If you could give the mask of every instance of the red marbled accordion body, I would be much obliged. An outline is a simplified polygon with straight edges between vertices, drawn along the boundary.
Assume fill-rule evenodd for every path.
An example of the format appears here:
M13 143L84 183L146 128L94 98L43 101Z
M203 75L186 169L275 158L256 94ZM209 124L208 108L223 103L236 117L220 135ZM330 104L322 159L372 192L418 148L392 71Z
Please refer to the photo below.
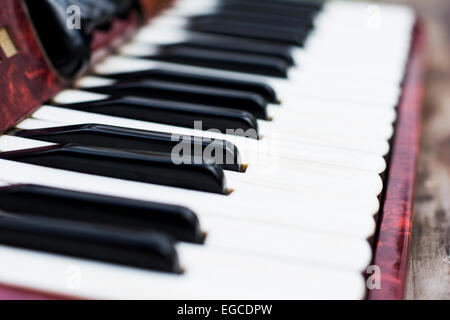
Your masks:
M381 289L369 291L368 299L403 299L411 233L412 211L416 160L418 151L420 131L420 120L423 90L422 84L423 70L424 35L423 26L418 24L404 88L404 94L398 110L399 118L394 142L386 194L380 218L380 226L375 244L374 264L381 266ZM43 54L21 1L13 0L1 0L0 5L0 28L7 27L20 51L9 59L0 51L0 132L3 132L25 117L63 88L63 83L52 69ZM129 22L117 21L111 34L96 33L92 46L95 50L94 57L100 57L105 53L101 50L112 41L132 31L137 25L136 17L131 16ZM0 299L57 299L57 296L8 287L0 287ZM156 16L162 8L170 5L174 0L141 0L146 17Z
M15 288L5 287L1 287L0 290L0 300L57 300L62 298L60 297L43 294L42 293L34 292L28 290Z
M6 28L9 32L18 49L18 53L8 58L6 56L3 50L0 50L0 124L0 132L3 132L30 113L48 99L58 92L62 87L62 82L51 68L43 55L30 22L25 11L22 1L12 0L2 0L0 4L0 28Z

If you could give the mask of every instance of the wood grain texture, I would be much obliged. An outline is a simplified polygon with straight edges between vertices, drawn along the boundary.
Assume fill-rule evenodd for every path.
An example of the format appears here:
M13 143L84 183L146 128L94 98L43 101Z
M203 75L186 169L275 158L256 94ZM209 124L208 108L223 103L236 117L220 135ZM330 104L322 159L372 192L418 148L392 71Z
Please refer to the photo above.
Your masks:
M423 118L423 126L422 139L419 157L411 247L406 295L406 299L445 299L450 300L450 0L393 0L389 2L412 5L426 21L428 33L427 58L426 97Z
M450 0L429 0L425 1L413 0L414 4L422 14L429 22L429 40L427 90L421 151L419 159L417 189L415 201L415 208L407 294L407 299L450 299Z

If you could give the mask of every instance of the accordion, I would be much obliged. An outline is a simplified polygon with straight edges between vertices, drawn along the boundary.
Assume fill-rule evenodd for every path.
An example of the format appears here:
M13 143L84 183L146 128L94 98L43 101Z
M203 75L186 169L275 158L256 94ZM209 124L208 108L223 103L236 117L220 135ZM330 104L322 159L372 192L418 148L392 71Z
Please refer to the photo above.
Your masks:
M408 6L339 1L247 0L1 0L0 11L0 299L20 299L403 299L411 229L415 170L419 141L425 35L423 23Z

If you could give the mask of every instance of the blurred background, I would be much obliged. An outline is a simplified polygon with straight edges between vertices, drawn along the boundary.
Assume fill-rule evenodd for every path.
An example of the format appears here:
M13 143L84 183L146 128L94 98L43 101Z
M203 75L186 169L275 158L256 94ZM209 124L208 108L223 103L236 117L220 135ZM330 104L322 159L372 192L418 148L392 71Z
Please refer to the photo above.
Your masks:
M422 140L419 161L414 217L407 295L407 299L445 299L450 300L450 0L390 0L385 2L406 4L415 8L427 23L428 41L428 53L427 57L428 71L426 81L426 101L424 111Z

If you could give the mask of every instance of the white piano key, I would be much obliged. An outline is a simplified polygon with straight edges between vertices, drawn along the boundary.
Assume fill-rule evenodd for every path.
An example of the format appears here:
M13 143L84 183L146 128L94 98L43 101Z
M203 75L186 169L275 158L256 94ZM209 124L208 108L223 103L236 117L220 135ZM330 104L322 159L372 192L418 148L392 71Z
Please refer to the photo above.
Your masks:
M320 76L322 81L332 81L337 85L348 79L353 79L357 80L360 78L364 79L366 86L376 90L379 85L388 90L393 88L388 81L397 80L398 75L393 72L383 73L378 72L376 65L368 64L362 68L354 69L350 63L340 70L348 70L344 73L338 74L331 80L330 75L336 74L335 69L339 70L339 67L327 65ZM147 56L155 53L155 43L150 42L154 34L167 34L166 39L171 39L170 34L174 33L179 35L177 38L188 35L185 30L181 30L176 28L166 27L150 26L140 32L135 41L130 43L119 49L119 53L123 55L136 56ZM311 50L310 45L307 50L299 49L294 52L294 56L301 55L308 57L324 56L328 50L321 50L322 54L319 50L313 50L313 54L308 54ZM310 78L305 76L305 71L309 70L312 72L316 70L312 69L305 69L303 63L290 71L290 76L297 74L301 75L306 79ZM347 49L345 55L341 60L349 56L355 56L354 51L358 50L351 45L347 45ZM367 66L370 66L370 71L377 74L378 77L367 77ZM339 43L332 45L328 39L326 43L329 49L340 45ZM332 71L324 77L325 71ZM315 47L317 47L317 41L315 41ZM369 52L373 54L374 49Z
M189 25L189 21L186 19L180 18L179 16L175 15L165 15L157 17L156 17L151 20L150 23L151 26L163 27L166 26L171 28L182 29L187 29Z
M298 87L292 83L283 83L276 79L269 79L271 80L266 80L268 84L274 88L278 94L280 101L296 101L292 99L299 98L322 100L324 102L335 101L339 103L345 103L363 108L364 107L368 107L372 108L375 107L392 109L398 104L398 97L390 95L389 96L359 95L354 90L334 89L328 91L328 88L323 88L319 86L307 88L303 90L302 86Z
M356 135L363 139L383 141L388 140L392 137L394 129L392 123L369 122L365 123L357 121L349 120L344 117L334 117L336 118L306 116L295 112L291 113L287 110L282 110L279 108L271 108L269 112L273 118L273 121L259 121L258 124L261 130L267 130L276 129L289 131L301 138L303 130L307 133L313 133L318 136L331 134L336 137L343 136L348 136L353 137Z
M248 222L243 220L237 221L215 216L217 217L207 217L205 225L207 229L206 247L212 249L226 249L258 256L270 257L294 263L319 263L324 266L334 267L349 270L361 271L369 264L371 255L371 248L366 240L319 233L301 229L263 224L254 221ZM7 186L2 181L1 186Z
M322 41L318 35L312 34L309 38L306 48L292 48L292 54L297 64L297 67L302 70L311 70L311 66L318 67L322 67L323 71L333 72L345 70L345 75L353 74L356 79L367 74L367 72L377 73L380 78L377 84L382 80L391 79L396 79L395 70L403 65L407 56L404 51L409 47L409 43L405 43L402 50L393 48L392 42L386 41L377 45L380 47L390 46L391 50L387 52L383 51L365 50L363 54L359 53L361 46L357 45L357 40L354 45L340 46L339 43L333 47L328 38L336 37L332 35L321 35L326 39ZM229 36L215 35L206 35L199 32L191 31L168 26L149 25L141 29L131 42L118 50L123 55L147 55L154 52L154 48L149 49L149 45L160 45L171 44L190 40L192 36L196 38L209 37L227 40L235 38ZM328 48L332 47L333 55L328 54L329 50L324 50L324 44ZM388 72L380 72L380 66L384 66ZM360 63L354 64L360 60L364 60L364 64ZM249 40L250 42L261 43L261 41ZM373 78L368 80L373 83Z
M346 67L353 62L346 63L340 59L332 59L335 61L330 61L317 57L314 60L306 57L296 58L297 65L292 68L300 74L313 74L318 78L327 79L327 81L339 81L343 75L352 79L357 83L357 81L365 81L365 83L376 83L375 90L379 90L378 87L387 92L390 88L394 93L394 89L398 87L403 75L405 65L402 61L395 64L397 65L376 64L371 68L365 68L361 67L352 69ZM369 58L363 62L370 65L377 58ZM330 67L333 63L334 67Z
M343 30L346 32L375 32L384 36L401 35L404 37L408 37L415 20L415 14L409 7L387 4L375 4L368 2L362 2L358 3L341 1L327 1L315 19L314 24L316 30L330 29L334 31L339 30ZM163 17L188 17L194 15L212 13L217 9L218 1L211 1L205 2L196 0L192 1L180 1L163 13ZM377 18L376 25L371 26L372 18Z
M5 152L26 149L44 147L51 146L55 144L41 141L37 141L8 135L3 135L1 136L0 137L0 152Z
M354 136L352 137L338 137L334 136L318 137L312 133L302 132L301 141L307 144L323 145L324 146L335 147L352 151L361 152L372 154L379 156L386 156L390 150L390 146L389 142L385 140L381 141L369 140ZM294 136L286 132L283 136L287 141L295 140ZM379 168L384 168L384 165L381 164Z
M139 29L139 30L133 38L132 43L136 44L141 43L143 44L148 43L159 45L165 45L170 44L187 41L192 34L197 35L199 34L202 35L202 33L192 32L187 30L179 29L168 30L163 28L158 29L150 24ZM119 50L123 49L121 47Z
M277 106L270 110L271 115L276 119L276 123L260 121L259 124L264 136L264 131L270 131L270 127L281 128L288 131L297 136L302 136L305 134L313 134L317 137L322 135L335 137L346 136L354 137L356 133L359 138L364 141L365 146L371 139L375 141L377 138L386 140L390 139L393 133L392 123L379 123L373 120L368 124L361 124L357 121L352 120L346 121L345 116L342 120L338 113L335 118L331 118L325 117L321 114L316 114L316 117L306 117L302 114L297 114L293 117L289 110L283 110ZM102 78L101 77L84 77L77 81L76 85L81 89L90 87L101 86L105 84L114 85L116 81ZM76 95L75 101L80 102L79 96L84 94L82 93L68 91L64 91L54 98L55 102L65 101L70 103L70 95ZM92 101L91 94L88 93L86 101ZM104 98L107 96L100 95Z
M47 121L28 118L16 124L15 128L23 130L29 130L42 129L44 128L59 127L63 125L59 122Z
M16 129L22 129L27 130L47 128L54 127L62 126L71 124L70 122L66 123L40 120L36 119L27 119L16 125ZM367 145L367 141L360 141L359 144L354 141L342 141L342 139L338 142L349 148L355 150L361 149L364 151L369 152L373 151L369 148L369 149L360 148L365 144ZM380 155L386 154L389 150L389 146L388 142L383 143L379 144ZM304 140L310 144L321 144L320 140L312 138L309 140L305 139L305 136L302 136L302 140ZM324 167L316 164L308 164L308 170L312 170L313 167ZM336 172L335 168L333 166L329 166L331 171ZM344 167L340 167L339 172L343 171L347 172ZM302 168L302 164L297 164L295 168ZM291 138L295 141L295 137L290 137L286 136L286 138ZM371 146L374 147L374 142L371 142ZM303 168L304 166L307 164L303 164ZM252 170L253 168L256 166L252 166Z
M271 172L270 171L264 172L263 168L259 168L255 166L250 165L244 175L241 173L227 172L227 178L232 177L236 180L254 182L260 184L266 183L267 184L274 183L285 189L292 189L293 187L310 186L316 185L319 188L333 190L333 188L347 188L351 189L355 188L370 194L378 195L381 191L383 186L382 181L379 175L373 174L363 171L358 172L354 170L348 170L345 168L337 168L333 166L319 165L307 162L294 169L296 170L280 168L279 170ZM359 191L353 190L357 193Z
M268 111L269 115L273 117L282 117L286 114L298 116L315 117L321 116L326 119L337 119L341 118L350 121L357 121L369 123L392 124L396 121L397 117L396 109L392 108L382 110L378 110L375 108L362 107L356 108L343 103L316 103L316 101L307 100L298 99L300 100L283 103L279 106L271 106Z
M330 121L337 121L335 117L341 118L341 113L334 108L320 109L319 106L305 102L304 106L301 100L299 106L293 106L289 111L285 109L278 111L278 106L269 110L270 115L276 113L274 125L272 127L271 123L260 122L260 129L263 136L267 136L272 130L281 131L288 134L283 134L283 141L300 141L307 144L318 144L331 146L374 154L384 156L389 152L389 145L388 141L382 140L369 139L360 135L349 135L345 136L333 134L316 134L318 126L311 131L304 127L298 128L300 131L296 130L298 126L294 123L288 128L285 123L279 122L279 115L284 117L288 116L294 119L301 119L311 121L307 124L312 124L314 120L324 118ZM386 126L388 131L395 115L395 110L390 113L386 113L385 119L379 123L390 122L385 124L379 124L381 127ZM353 123L364 122L354 115L341 125L346 128ZM371 117L374 113L369 113L363 120L372 123L378 123L377 117ZM351 108L347 112L343 112L342 116L352 115ZM305 104L309 107L306 115L301 112L305 109ZM329 113L328 117L323 117L323 113ZM69 93L63 93L67 97ZM23 127L24 123L21 127L25 129L28 127ZM385 135L390 137L390 134Z
M291 109L281 108L284 104L281 107L277 105L270 109L271 116L276 117L277 121L283 118L286 118L296 125L296 121L301 121L304 117L301 106L293 105ZM93 76L86 76L78 80L74 85L80 89L105 86L112 86L118 82L115 80ZM320 109L319 112L309 113L310 117L314 115L321 119L329 119L335 121L338 119L346 120L349 115L340 111L338 106L335 105L326 107L327 112L334 109L333 118L329 117L328 113L324 113L321 108L321 105L316 103L309 111ZM83 101L81 98L84 94L83 92L73 92L68 90L61 93L55 97L54 101L59 103L63 102L72 103L71 95L74 95L73 101L78 102ZM395 110L390 110L379 115L386 117L391 124L395 118ZM98 96L87 93L85 100L87 102L109 97L102 94ZM380 123L376 121L378 119L372 116L379 114L369 110L368 112L371 117L371 126L375 127L379 127ZM362 108L351 108L350 116L351 115L355 117L366 114L364 110L360 113L356 112ZM352 118L345 126L347 127L355 124L355 122ZM293 118L291 113L295 113L298 118ZM296 103L303 104L302 100ZM309 102L304 102L305 104L309 104ZM311 123L309 119L307 123ZM391 132L387 135L390 136Z
M350 168L355 168L359 170L368 170L376 173L380 173L384 171L386 167L384 159L380 156L348 150L342 150L338 148L324 145L310 145L300 142L294 144L289 141L282 144L282 136L277 138L276 133L269 139L256 140L206 131L196 130L122 118L107 116L79 111L70 110L58 107L44 106L33 113L32 118L68 124L73 124L94 123L119 126L137 129L155 131L170 132L179 136L190 135L227 140L235 144L240 151L244 163L249 163L249 159L263 164L268 160L279 160L280 165L287 166L294 165L300 161L305 160L338 165Z
M378 175L339 169L339 173L332 173L339 168L332 167L327 170L327 166L316 166L312 165L302 170L300 167L295 170L278 170L271 174L263 168L255 168L252 165L246 174L230 172L226 172L226 179L233 187L242 192L250 186L253 192L271 192L277 190L288 193L306 193L311 192L325 196L333 195L342 199L345 197L341 193L350 191L355 195L373 195L377 196L381 191L382 187L382 182ZM0 141L4 151L11 151L55 145L56 144L12 136L1 136ZM374 207L371 212L375 213L379 207Z
M250 165L245 174L237 173L227 172L227 179L233 178L232 183L234 185L241 183L284 190L287 192L304 192L306 188L315 188L324 193L326 189L331 194L337 190L341 191L346 190L351 190L355 193L365 193L378 195L382 189L382 182L380 178L377 174L371 174L365 171L349 170L343 167L339 168L328 165L304 162L293 168L278 168L277 170L271 171L257 165ZM12 139L12 142L8 145L3 144L7 151L45 146L48 144L32 140L6 136L2 139ZM62 125L54 122L48 122L32 119L28 119L19 124L16 128L29 129L36 129Z
M372 109L349 106L347 104L339 103L341 104L331 103L327 104L319 103L315 100L296 99L295 101L284 102L281 106L289 106L289 109L281 108L277 105L271 108L270 114L277 113L276 117L280 117L293 112L297 112L299 116L303 115L303 110L307 108L309 114L313 114L325 119L330 113L334 117L345 116L355 118L359 116L366 116L371 118L371 122L376 121L381 117L383 122L387 121L391 123L396 119L396 112L392 109L388 109L382 113ZM80 88L87 88L99 86L109 86L113 85L118 81L114 80L95 76L85 76L78 80L74 85ZM62 96L66 102L77 101L76 97L71 100L70 91L66 91L64 95L57 97L59 103ZM105 95L93 96L89 93L84 99L84 101L92 101L107 97Z
M408 39L408 32L402 32L406 30L410 31L408 24L398 23L392 19L383 19L383 23L372 29L368 22L367 16L359 15L358 21L348 21L353 19L347 19L343 16L339 17L338 14L332 14L326 15L320 13L316 19L316 26L310 35L314 36L319 35L323 36L324 32L345 35L344 40L354 35L360 36L367 41L367 37L375 39L379 41L385 41L386 38L391 39ZM152 20L151 25L161 25L163 24L184 27L186 25L177 23L187 22L190 17L200 14L205 14L200 9L189 7L192 12L183 12L179 10L168 10L161 16ZM354 28L350 28L346 24L352 25L352 23L357 24ZM206 11L211 13L216 9L207 8ZM324 18L325 15L327 19Z
M355 194L377 195L381 192L382 186L381 180L377 174L370 174L363 172L353 171L332 167L327 170L327 166L319 166L305 168L307 170L282 170L278 170L272 174L268 173L264 174L264 168L251 168L246 174L230 172L226 172L226 179L234 188L243 189L245 185L250 185L255 192L258 190L270 192L272 190L277 190L288 192L301 192L307 188L310 188L320 193L327 190L330 194L334 192L352 191ZM56 144L18 137L10 136L4 136L0 137L0 145L3 151L10 151L55 145ZM340 174L332 172L339 170Z
M286 110L271 108L268 113L273 121L258 121L259 131L262 136L266 136L266 133L276 130L283 134L284 138L302 140L307 138L312 138L323 143L333 145L344 148L349 147L360 147L362 151L383 155L386 150L386 144L393 134L393 123L384 119L379 121L375 116L373 120L369 117L352 117L345 114L341 115L335 115L332 113L326 116L321 116L319 112L315 113L304 113L292 110Z
M367 240L359 240L348 237L340 237L313 232L306 230L300 230L293 228L276 226L244 221L237 222L216 216L214 219L209 219L207 224L208 228L205 245L215 248L224 248L268 256L270 255L276 259L289 259L300 262L313 262L325 266L332 266L349 270L363 271L370 263L373 251Z
M360 41L365 41L369 45L376 49L383 48L388 44L390 48L390 53L397 52L392 44L397 45L409 46L411 30L411 27L414 20L410 18L407 23L398 22L398 15L388 20L384 19L384 24L391 27L384 30L377 29L373 30L365 28L340 28L340 23L332 23L338 15L337 21L344 20L348 20L345 14L344 19L339 17L339 13L326 14L329 10L325 10L325 14L323 13L319 14L318 21L325 21L325 23L320 24L311 34L308 38L308 48L307 53L311 49L309 45L312 43L324 43L330 48L330 41L338 40L337 46L332 46L334 53L336 49L342 49L347 51L359 49L364 50L368 53L373 53L374 50L369 51L366 45L360 45ZM163 29L172 29L168 31L177 33L177 28L182 29L186 26L184 24L178 25L174 22L177 18L181 21L185 21L186 17L192 14L198 13L199 7L195 5L193 6L189 4L186 8L189 10L183 15L174 15L169 13L178 10L177 7L173 10L168 10L166 14L159 18L149 27L150 29L144 30L138 38L144 39L143 34L154 34L164 32ZM344 41L354 41L348 45L339 45ZM211 5L207 5L207 11L211 11ZM321 19L325 15L328 19ZM358 40L351 38L358 36ZM301 52L306 50L298 49ZM321 50L327 53L328 50ZM353 45L353 43L358 44L358 46ZM400 41L393 37L401 39ZM400 52L405 52L405 49Z
M335 191L337 196L343 193L347 193L347 195L351 193L355 196L365 196L365 200L371 195L376 196L380 194L382 187L377 179L376 175L367 181L362 181L350 178L338 180L323 174L316 174L304 172L293 172L289 175L279 173L275 176L247 175L237 174L233 172L226 172L227 180L236 190L241 190L246 186L253 187L253 190L265 190L269 193L276 190L287 193L304 193L308 189L312 192L325 196L331 196ZM283 175L285 179L289 177L292 180L282 180Z
M264 259L247 258L240 260L241 256L230 263L230 260L234 257L230 254L225 254L222 252L211 255L215 262L209 261L205 263L210 270L214 270L215 266L220 265L219 269L214 272L213 278L217 277L217 271L221 272L224 268L227 275L230 270L233 273L238 273L240 277L246 279L243 283L238 279L234 279L234 283L239 285L239 283L244 284L250 281L255 282L257 286L261 286L260 281L266 276L271 275L272 279L268 281L263 281L262 287L275 291L282 290L283 285L289 284L292 287L287 291L291 291L290 295L300 295L296 292L302 291L307 287L313 290L312 296L320 294L318 288L322 286L322 283L327 277L329 281L332 276L338 276L342 274L344 278L354 277L353 282L350 278L351 295L359 295L365 291L364 284L357 272L343 272L331 269L328 270L317 268L315 272L309 273L310 269L314 269L316 266L304 266L305 268L298 268L294 265L290 265L278 263ZM192 264L196 263L205 266L200 259L201 255L201 251L196 247L195 256L193 251L181 250L180 254L181 259L189 260ZM251 273L254 268L259 269L247 280L245 274ZM290 282L289 278L298 276L294 284ZM295 285L305 286L300 290L294 289ZM315 276L323 278L316 283ZM228 283L227 278L222 280ZM307 273L313 278L308 278ZM258 263L265 264L259 266ZM189 249L194 249L190 246ZM243 259L246 256L242 255ZM287 272L284 274L280 273Z
M348 270L363 271L370 261L371 257L371 248L366 240L333 235L285 226L268 225L253 221L249 222L242 220L238 221L216 216L211 216L206 218L206 223L202 224L208 228L202 228L207 232L206 247L212 249L227 249L239 252L245 252L252 255L270 257L277 259L283 259L288 262L297 263L319 263L324 266L334 267ZM0 187L8 186L9 184L0 181Z
M332 16L341 20L350 22L359 21L365 17L360 15L367 12L367 7L374 4L370 2L364 2L334 1L328 1L324 9L324 13L328 15L327 17ZM383 16L393 22L397 22L399 26L405 25L406 26L413 22L415 17L413 10L406 6L382 3L376 5L382 10Z
M385 76L392 73L381 73L377 72L376 76L372 76L371 72L364 71L357 73L353 72L351 77L352 85L348 84L344 93L340 94L340 97L345 98L344 94L351 88L352 92L356 92L360 95L366 94L381 95L386 98L391 96L390 100L397 99L400 94L399 79L399 75L393 75L394 80ZM305 69L301 67L289 69L289 80L304 91L314 91L315 87L326 88L325 82L332 82L341 89L340 83L349 77L347 72L342 72L345 68L335 70L329 67L319 72L314 69ZM143 57L150 56L158 52L158 48L151 45L133 42L120 48L119 53L124 56ZM374 79L378 79L374 84ZM356 81L359 79L365 81ZM328 94L331 91L327 90Z
M203 221L209 216L220 216L238 220L257 221L270 224L317 230L338 235L346 235L364 239L373 235L375 228L374 213L378 210L376 197L371 201L364 200L362 204L357 202L362 197L354 197L345 201L338 196L332 201L324 201L323 197L288 193L275 191L265 192L251 186L247 188L241 187L228 196L218 195L167 187L78 173L4 160L0 160L0 174L1 180L14 184L27 183L45 185L58 188L116 196L149 201L165 202L188 207L198 214L199 218Z
M209 251L198 248L179 245L178 250L187 271L182 275L173 275L136 269L66 257L0 246L0 260L9 262L0 265L0 282L9 284L72 296L96 299L250 299L258 298L273 299L320 299L362 299L365 293L365 281L359 272L346 272L331 269L325 270L306 265L302 267L240 255L236 256L225 252Z
M342 88L336 89L334 84L326 87L316 88L308 88L302 91L295 84L291 83L287 80L271 78L236 72L177 64L153 61L146 59L127 58L122 56L111 56L95 67L94 71L102 76L113 73L134 72L157 68L162 68L166 70L192 73L201 75L221 77L227 79L250 81L260 81L266 83L274 88L279 95L282 101L292 100L294 98L310 98L314 97L317 99L330 99L357 105L367 104L381 105L385 107L393 108L397 101L393 101L391 97L373 96L361 95L353 91L346 91Z
M206 218L206 223L200 222L208 229L202 228L207 234L204 246L209 249L226 249L249 254L255 256L261 256L299 264L310 263L320 264L322 266L334 267L346 270L362 271L369 265L372 253L371 247L366 240L349 237L345 237L310 231L306 229L291 228L286 226L267 225L253 221L249 222L242 220L238 221L216 216L211 216ZM0 188L9 185L0 181Z
M116 80L106 78L91 76L83 76L83 77L77 80L76 79L75 85L77 86L81 86L87 88L91 87L104 86L111 86L115 84Z
M118 53L122 55L139 56L137 57L142 56L142 57L154 55L158 54L160 50L159 50L157 45L153 44L138 42L132 42L122 46L118 49Z
M338 1L334 0L325 2L322 9L319 12L318 17L331 18L333 21L338 20L338 21L359 22L363 19L366 18L367 8L373 5L373 3L365 1L356 2L344 1ZM409 24L414 22L414 12L409 8L405 6L382 3L376 3L377 7L382 11L384 20L388 23L398 23L399 26L408 26ZM197 10L210 10L220 4L220 0L185 0L176 2L172 8L186 10L186 14L200 12ZM170 13L170 9L165 11ZM324 20L324 25L328 25Z
M109 97L108 95L93 93L85 91L75 90L64 90L53 97L53 102L60 104L72 104L86 102L98 101L103 100Z
M163 15L180 15L185 16L203 14L207 14L215 12L218 5L220 5L220 1L216 0L209 1L205 1L199 0L201 1L179 1L175 3L172 7L164 11Z

